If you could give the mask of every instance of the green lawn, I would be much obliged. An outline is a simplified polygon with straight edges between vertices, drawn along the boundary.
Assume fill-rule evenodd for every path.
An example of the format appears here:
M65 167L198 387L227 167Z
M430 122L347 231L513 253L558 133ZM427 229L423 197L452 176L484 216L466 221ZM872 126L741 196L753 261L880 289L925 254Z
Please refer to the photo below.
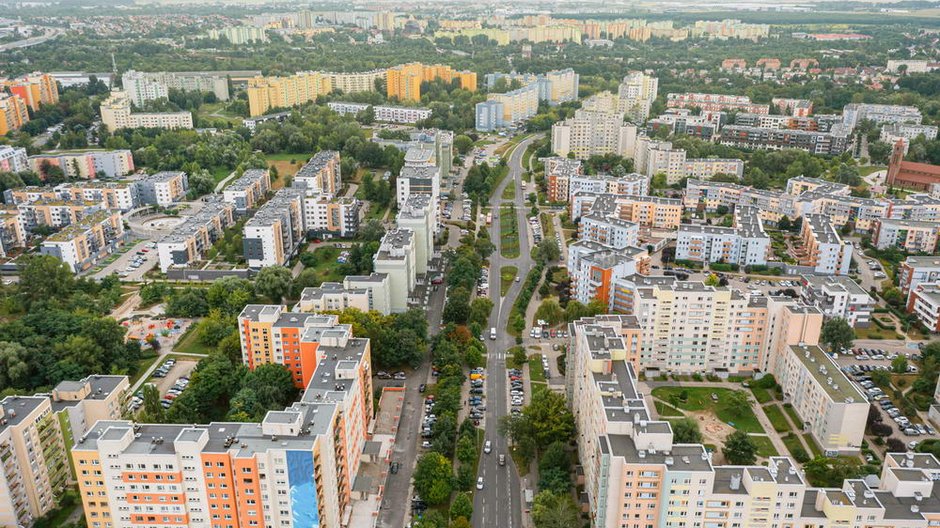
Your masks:
M322 246L315 249L312 253L316 260L315 265L311 267L305 267L304 270L311 269L315 270L316 275L320 282L342 282L344 276L337 269L339 264L337 260L342 250L332 246Z
M375 203L370 202L367 213L364 218L366 221L376 219L383 219L389 207L382 207Z
M534 354L529 357L529 367L530 377L532 382L545 382L545 378L541 360L541 354Z
M510 181L503 190L502 195L502 199L507 200L513 200L515 197L515 193L516 189L514 181Z
M814 457L823 456L823 451L819 445L809 432L803 435L803 439L810 448Z
M173 351L185 354L209 354L212 349L204 345L199 341L196 329L197 325L195 323L190 325L186 332L176 344L173 349Z
M656 400L658 401L654 401L656 410L660 417L681 417L685 416L682 412L675 408L663 402Z
M229 168L221 167L212 171L212 175L216 183L217 183L228 177L232 172Z
M653 396L681 409L691 411L708 411L712 413L719 419L738 430L750 433L763 433L764 431L757 419L751 407L741 407L734 404L731 400L730 395L733 391L729 389L702 387L658 387L652 391ZM717 401L712 400L711 394L717 395ZM683 401L682 394L687 396Z
M774 399L770 391L764 388L755 387L751 387L750 389L758 403L764 404L773 400Z
M782 439L788 450L791 456L795 456L795 453L800 452L805 452L805 448L803 448L798 435L794 434L789 434L787 435L783 435Z
M503 266L500 270L500 295L505 296L508 290L518 273L518 268L515 266Z
M775 404L762 408L776 431L781 433L790 431L790 427L779 405Z
M517 363L514 358L515 351L522 350L524 353L524 348L521 346L514 346L506 351L506 368L510 369L514 368L521 369L522 365Z
M543 239L553 239L555 235L555 230L552 215L544 212L540 214L540 220L543 232Z
M150 353L148 354L144 354L137 362L133 375L129 381L130 385L133 386L153 363L159 359L159 356L155 353Z
M779 455L768 436L752 436L750 437L758 449L757 454L758 456L763 457L777 456Z
M792 405L784 404L784 410L790 418L793 423L798 429L802 429L803 421L798 415L793 408Z
M499 210L500 236L500 252L503 257L508 258L517 258L520 254L520 248L519 231L517 217L515 209L511 204L502 204Z

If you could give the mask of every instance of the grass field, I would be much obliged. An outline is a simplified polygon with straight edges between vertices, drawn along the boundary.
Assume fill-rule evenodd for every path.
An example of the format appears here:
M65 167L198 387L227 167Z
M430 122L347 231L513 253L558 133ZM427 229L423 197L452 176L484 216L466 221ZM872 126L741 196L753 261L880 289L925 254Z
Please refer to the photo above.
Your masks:
M316 275L320 282L342 282L344 276L337 271L338 264L337 260L342 250L332 246L322 246L314 250L313 254L316 259L316 264L311 267L306 267L305 270L310 269L315 270Z
M545 378L541 360L541 354L532 354L529 358L529 367L530 377L532 382L545 382Z
M757 447L757 456L763 457L778 456L779 454L768 436L750 436L752 440Z
M802 429L803 420L799 417L795 411L792 406L785 404L783 407L785 411L790 418L792 423L799 429Z
M781 433L790 431L790 427L783 412L779 406L775 404L762 408L776 431Z
M656 410L660 417L681 417L685 415L682 412L675 408L663 402L656 400L658 401L654 401Z
M821 448L811 434L807 433L803 435L803 439L810 448L812 452L812 456L817 457L822 456L823 452Z
M764 431L750 406L742 407L733 402L731 395L733 391L729 389L702 387L658 387L652 391L653 396L678 408L689 411L707 411L712 413L720 420L731 425L737 429L749 433L763 433ZM717 395L717 401L713 401L712 394ZM682 394L687 396L683 401Z
M762 404L772 401L773 397L769 390L765 389L766 388L751 387L751 391L758 402Z
M800 442L798 435L794 434L782 435L782 440L786 446L791 456L795 456L795 453L801 451L805 452L805 449Z
M540 220L544 239L553 239L555 235L555 230L552 216L549 214L544 212L540 214Z
M518 273L518 268L515 266L503 266L500 270L500 295L505 296L508 290Z
M517 258L520 254L520 244L518 223L515 208L512 204L504 204L500 206L499 214L500 232L500 252L503 257L508 258Z
M173 348L173 351L185 354L209 354L212 349L204 345L198 340L198 333L196 329L198 325L194 323L190 325L186 332L179 340Z

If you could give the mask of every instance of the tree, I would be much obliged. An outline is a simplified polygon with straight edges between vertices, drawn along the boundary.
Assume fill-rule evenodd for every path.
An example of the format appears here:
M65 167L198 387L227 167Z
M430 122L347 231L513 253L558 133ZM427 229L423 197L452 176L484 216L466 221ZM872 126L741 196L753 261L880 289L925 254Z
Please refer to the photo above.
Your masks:
M190 199L194 199L209 193L213 192L216 184L213 176L205 168L192 173L188 177L189 190L188 193Z
M552 467L539 472L539 479L538 486L540 490L546 490L561 495L567 493L571 485L569 471L556 467Z
M756 462L757 447L753 440L744 431L736 431L726 438L724 447L722 451L729 463L735 465L752 465Z
M537 262L546 263L557 261L561 256L561 251L556 242L548 238L544 238L535 248L533 257Z
M452 484L453 474L450 461L438 452L428 452L418 460L413 476L414 487L421 499L431 505L443 504L449 499L452 491Z
M554 325L565 321L565 311L560 305L557 298L552 297L542 301L537 310L535 316L537 319L541 319L552 325Z
M275 303L280 303L282 299L290 290L292 279L291 272L286 267L280 266L269 266L261 269L255 279L255 289L258 294L267 297Z
M236 328L236 321L234 317L224 315L216 309L211 311L209 315L198 323L196 331L199 341L204 345L211 347L217 346L221 340L230 335Z
M3 341L0 344L0 389L11 388L28 388L31 369L30 364L32 360L30 351L19 343Z
M457 517L452 520L448 528L472 528L470 521L466 517Z
M693 419L687 417L677 420L671 422L674 436L674 443L681 444L697 444L702 442L702 436L697 422Z
M75 281L73 273L63 261L53 256L32 254L19 259L20 266L19 275L19 291L29 302L41 299L52 299L61 298L70 294L75 286Z
M829 320L824 323L821 331L821 340L827 345L830 352L839 352L850 348L855 337L854 331L845 319L837 317Z
M576 504L569 494L558 495L549 491L540 491L533 500L532 519L536 528L568 528L580 525L580 513Z
M750 408L750 401L746 392L741 390L736 390L729 393L726 400L730 412L736 416L740 417L746 410Z
M718 286L719 282L719 277L715 274L713 273L708 275L703 283L707 286Z
M146 383L142 390L143 401L142 408L139 420L150 423L165 423L165 411L160 402L160 394L156 386L150 383Z
M898 374L903 374L907 372L908 368L908 362L907 358L903 355L898 355L891 363L891 367L892 371Z
M525 407L523 411L523 418L528 421L529 430L536 445L546 446L557 440L567 441L574 435L574 421L573 416L568 408L563 395L549 390L536 390L532 397L531 404Z
M454 137L453 145L461 155L467 154L471 149L473 145L473 140L469 136L461 134Z
M450 516L452 520L461 517L468 519L472 516L473 506L471 501L467 493L462 492L457 494L451 505L450 512Z
M470 309L468 319L469 324L477 324L481 327L485 326L488 320L494 306L494 303L487 297L476 297L470 304Z
M470 294L468 290L462 287L457 287L449 290L447 300L442 313L442 318L445 323L450 323L465 324L470 314Z

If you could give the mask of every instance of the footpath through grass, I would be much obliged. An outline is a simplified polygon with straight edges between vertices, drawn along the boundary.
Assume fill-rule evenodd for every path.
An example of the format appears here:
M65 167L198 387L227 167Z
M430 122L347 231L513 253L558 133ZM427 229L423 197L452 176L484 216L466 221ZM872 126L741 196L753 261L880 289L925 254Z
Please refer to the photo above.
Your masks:
M653 396L664 402L686 411L708 411L722 421L739 430L749 433L765 433L750 404L744 405L732 394L738 392L723 388L703 387L658 387L652 391Z

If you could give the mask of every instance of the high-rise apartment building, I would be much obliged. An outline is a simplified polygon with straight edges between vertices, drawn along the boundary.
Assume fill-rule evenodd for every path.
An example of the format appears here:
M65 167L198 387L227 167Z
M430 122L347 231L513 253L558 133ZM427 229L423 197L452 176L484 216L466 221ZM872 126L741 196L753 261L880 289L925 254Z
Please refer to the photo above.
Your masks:
M854 246L850 241L843 240L841 236L825 216L817 214L808 214L803 216L801 230L802 248L798 259L801 266L812 268L813 272L828 275L848 275Z
M50 166L60 168L67 177L73 179L94 179L100 176L115 178L126 176L133 173L135 169L132 151L123 150L92 150L51 152L32 156L28 158L29 169L43 177L45 168Z
M56 104L59 100L59 95L58 86L55 80L51 75L39 72L35 72L28 75L9 81L5 83L11 93L20 97L33 111L37 111L41 105Z
M338 151L319 151L303 165L294 176L292 186L305 189L308 193L336 195L341 190L341 179L340 156Z
M18 147L13 147L6 145L0 145L0 172L18 172L30 170L26 149Z
M386 75L386 91L389 98L395 98L399 100L416 102L421 100L421 83L439 80L449 83L456 80L463 89L470 91L475 91L477 86L477 76L475 72L467 71L457 71L446 65L426 65L419 63L410 63L388 68Z
M743 266L766 265L771 249L771 240L764 230L758 211L753 207L735 207L733 227L728 227L694 224L683 224L679 226L676 245L676 260L688 260L705 263L724 263Z
M203 260L208 252L218 240L222 238L226 229L234 225L236 206L226 200L222 200L215 197L204 202L200 210L195 214L188 217L180 224L174 227L172 231L158 241L156 249L159 260L160 271L165 273L173 266L185 266L195 261Z
M133 104L139 107L144 105L148 101L168 97L170 89L185 91L195 91L212 93L219 101L225 101L229 99L228 79L224 74L212 72L140 72L133 70L129 70L121 76L123 90L127 93Z
M305 216L304 209L306 192L301 188L282 188L245 223L243 230L244 255L248 267L255 270L268 266L283 266L297 253L306 237Z
M636 126L625 122L622 113L582 110L576 111L575 116L552 125L552 151L558 156L567 157L570 151L576 159L586 159L593 155L602 155L613 154L630 158L634 152L637 130Z
M333 90L330 77L321 72L299 72L291 76L285 77L256 77L249 80L246 92L248 97L249 113L251 117L260 116L275 108L288 108L300 105L315 100L320 96L328 94Z
M17 130L30 120L27 102L18 95L12 95L0 92L0 136L5 135L11 131Z
M417 268L416 256L417 252L415 234L412 230L404 228L397 228L388 231L382 239L379 250L373 258L375 272L388 275L389 281L388 287L391 312L405 312L408 308L408 300L415 287Z

